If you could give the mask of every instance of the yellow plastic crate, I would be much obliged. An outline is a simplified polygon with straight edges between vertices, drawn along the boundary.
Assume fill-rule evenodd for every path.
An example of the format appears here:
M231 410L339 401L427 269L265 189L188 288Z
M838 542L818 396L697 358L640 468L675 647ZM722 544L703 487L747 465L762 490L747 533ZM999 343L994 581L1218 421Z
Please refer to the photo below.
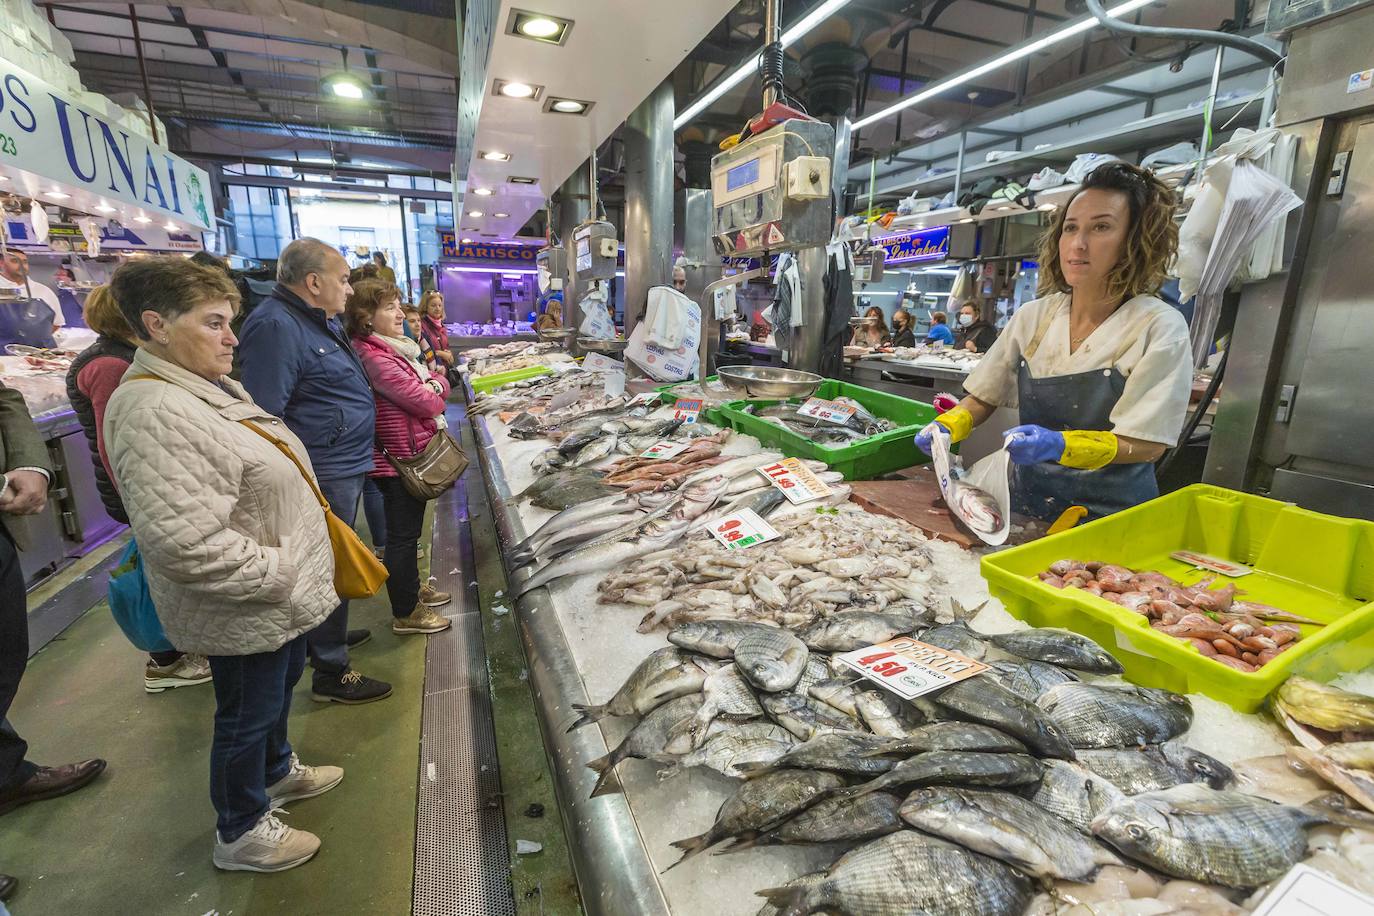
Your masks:
M1270 499L1200 483L1057 535L986 556L981 567L992 594L1003 602L1010 614L1033 625L1068 628L1096 640L1120 661L1132 683L1184 693L1201 692L1244 712L1254 711L1293 673L1321 681L1374 663L1374 522L1320 514ZM1239 672L1201 654L1188 642L1150 629L1147 619L1082 590L1054 588L1039 581L1037 575L1059 559L1106 562L1141 570L1157 570L1190 586L1210 574L1169 557L1177 550L1191 550L1250 566L1255 572L1233 580L1218 576L1214 587L1233 581L1243 597L1326 623L1325 627L1304 626L1300 642L1254 673Z

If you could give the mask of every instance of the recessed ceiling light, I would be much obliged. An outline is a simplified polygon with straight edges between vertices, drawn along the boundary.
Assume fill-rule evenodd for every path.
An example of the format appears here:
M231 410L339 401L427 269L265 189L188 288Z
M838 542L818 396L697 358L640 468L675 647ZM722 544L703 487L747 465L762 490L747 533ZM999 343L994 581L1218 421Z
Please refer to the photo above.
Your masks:
M473 241L473 239L469 237L465 237L460 240L460 244L471 244Z
M494 218L502 219L505 218L509 218L510 214L505 212L497 212L493 214Z
M510 160L512 154L496 151L484 151L480 153L480 158L487 161L492 161L505 162Z
M493 85L493 91L500 96L517 99L537 99L543 94L543 87L518 81L511 81L496 79Z
M470 210L466 212L468 217L475 218L480 218L484 216L483 211L477 210Z
M506 28L506 33L518 37L549 44L561 45L565 44L573 24L573 20L537 12L519 9L512 9Z
M168 221L164 226L165 229L169 231L179 231L179 226L174 222Z
M43 193L47 196L54 199L65 199L69 197L67 193L57 190L53 190Z
M507 179L509 183L528 185L532 185L537 183L537 179L531 177L519 176L511 176Z
M98 212L114 212L116 208L103 201L95 208Z
M490 188L477 188L472 192L479 196L490 196L495 192Z
M551 97L548 102L546 110L564 114L584 114L591 106L590 102L575 99Z
M151 218L141 214L133 218L135 222L143 223L147 223L151 222Z

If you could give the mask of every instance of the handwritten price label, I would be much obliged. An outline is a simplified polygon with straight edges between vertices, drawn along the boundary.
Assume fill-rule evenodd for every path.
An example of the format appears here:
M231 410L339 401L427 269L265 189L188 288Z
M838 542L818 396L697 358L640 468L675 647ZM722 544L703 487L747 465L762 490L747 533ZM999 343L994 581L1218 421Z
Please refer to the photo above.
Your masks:
M626 405L627 409L642 405L658 404L660 400L660 394L656 391L650 391L635 395Z
M842 663L904 698L909 699L946 687L988 670L987 665L953 652L909 638L904 637L834 656Z
M1197 568L1206 569L1233 578L1244 576L1254 572L1252 568L1244 565L1235 563L1216 557L1191 551L1181 550L1170 554L1171 558L1190 564Z
M791 457L755 469L783 493L792 504L800 504L824 497L832 492L830 487L821 481L796 458Z
M667 459L675 457L681 454L691 445L691 441L659 441L638 456L647 459Z
M690 399L678 398L674 405L674 418L688 424L697 423L703 404L703 399Z
M798 415L811 417L820 420L840 425L847 423L856 413L855 407L837 402L813 397L803 404L798 410Z
M741 549L778 538L779 534L753 510L743 509L720 520L711 527L711 534L725 546L732 549Z

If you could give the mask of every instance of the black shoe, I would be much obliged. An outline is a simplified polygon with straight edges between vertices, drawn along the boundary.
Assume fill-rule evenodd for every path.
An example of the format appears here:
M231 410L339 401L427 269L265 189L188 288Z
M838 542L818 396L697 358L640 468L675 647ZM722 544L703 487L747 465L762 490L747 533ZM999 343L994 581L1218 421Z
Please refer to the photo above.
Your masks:
M347 630L346 645L349 650L353 649L369 641L372 636L370 629L363 628Z
M18 879L12 876L4 875L0 875L0 901L4 901L8 899L16 888L18 884Z
M364 676L351 668L338 675L315 672L312 685L312 699L318 702L335 702L351 705L364 704L385 698L392 693L391 684Z
M106 760L96 758L77 763L53 767L40 767L23 783L0 793L0 815L31 802L58 797L80 789L97 777L106 767Z

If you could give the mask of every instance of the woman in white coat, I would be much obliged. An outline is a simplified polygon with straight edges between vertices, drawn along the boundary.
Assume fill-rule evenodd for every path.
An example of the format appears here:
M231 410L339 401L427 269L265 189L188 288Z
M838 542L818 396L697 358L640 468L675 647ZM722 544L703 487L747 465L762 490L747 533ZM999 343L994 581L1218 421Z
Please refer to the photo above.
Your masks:
M319 795L341 782L342 769L301 765L286 737L291 695L306 662L305 634L319 624L339 601L333 587L333 558L322 507L298 467L264 434L282 442L311 473L306 450L282 422L259 409L240 385L228 377L237 340L230 329L240 296L225 274L178 258L152 258L125 263L112 277L111 289L139 342L131 367L109 401L103 426L108 454L141 554L150 591L167 636L177 647L209 657L217 703L211 756L211 799L218 816L213 862L219 869L276 872L304 863L319 849L319 838L279 822L273 811L288 801Z

